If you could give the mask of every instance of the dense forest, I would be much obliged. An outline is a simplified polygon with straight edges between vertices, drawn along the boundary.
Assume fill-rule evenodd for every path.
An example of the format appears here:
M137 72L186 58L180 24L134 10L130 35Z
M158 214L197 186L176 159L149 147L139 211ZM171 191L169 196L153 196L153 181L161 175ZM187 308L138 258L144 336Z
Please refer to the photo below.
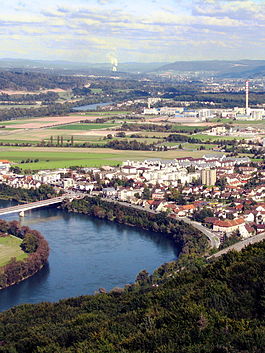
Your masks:
M122 292L116 290L106 293L63 300L56 304L46 303L31 305L21 305L0 314L0 352L7 353L151 353L264 353L265 341L265 285L264 281L265 259L265 242L250 246L239 253L231 252L203 268L199 268L195 271L181 271L158 287L147 287L143 278L138 278L137 284L132 288L126 289Z
M0 90L24 90L33 91L43 89L51 89L55 88L68 89L84 85L87 81L86 77L82 76L72 75L68 75L49 74L37 72L33 72L21 70L15 70L11 71L4 71L0 72Z
M49 247L47 242L43 236L36 230L32 230L26 226L22 226L16 221L7 222L3 220L0 220L0 233L2 237L10 235L10 234L22 239L21 247L23 251L29 254L27 258L22 261L17 261L16 258L12 258L8 264L0 268L0 289L2 289L19 282L28 277L31 276L41 269L48 259L49 253Z
M1 109L0 112L0 121L9 120L20 118L36 117L51 116L59 116L67 114L71 109L72 105L68 103L64 103L62 104L53 104L46 106L42 106L35 108L13 107L6 109Z

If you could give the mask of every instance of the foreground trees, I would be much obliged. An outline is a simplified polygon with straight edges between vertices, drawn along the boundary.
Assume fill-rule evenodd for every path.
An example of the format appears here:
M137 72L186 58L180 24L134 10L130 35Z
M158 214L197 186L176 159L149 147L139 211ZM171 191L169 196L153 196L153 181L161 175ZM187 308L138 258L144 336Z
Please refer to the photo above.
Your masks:
M122 293L117 291L91 296L85 296L63 300L56 304L42 303L35 305L22 305L0 314L0 352L5 353L52 353L151 353L264 353L265 341L265 293L264 280L265 258L265 242L251 246L239 253L229 253L215 262L195 271L183 271L176 274L158 287L150 287L144 290L140 285ZM142 271L140 280L145 279L145 273Z

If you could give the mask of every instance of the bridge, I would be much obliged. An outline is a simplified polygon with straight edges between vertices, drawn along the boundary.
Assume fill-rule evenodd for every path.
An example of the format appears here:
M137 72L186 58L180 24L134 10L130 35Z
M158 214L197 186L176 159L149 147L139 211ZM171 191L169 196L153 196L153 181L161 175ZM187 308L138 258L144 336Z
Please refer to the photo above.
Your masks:
M66 198L66 194L62 196L53 198L40 201L23 204L6 208L4 208L0 209L0 216L2 215L14 213L19 213L19 216L23 217L25 212L26 211L34 209L48 206L53 205L59 204Z

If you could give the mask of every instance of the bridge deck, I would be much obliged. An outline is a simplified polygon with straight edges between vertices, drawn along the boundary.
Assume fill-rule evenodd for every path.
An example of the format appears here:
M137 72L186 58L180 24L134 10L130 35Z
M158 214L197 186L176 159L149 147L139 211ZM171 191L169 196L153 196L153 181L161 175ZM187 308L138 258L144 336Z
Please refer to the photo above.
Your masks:
M33 209L61 203L64 200L65 196L60 196L62 197L58 197L30 203L4 208L0 209L0 215L15 213L20 213L20 212L29 210Z

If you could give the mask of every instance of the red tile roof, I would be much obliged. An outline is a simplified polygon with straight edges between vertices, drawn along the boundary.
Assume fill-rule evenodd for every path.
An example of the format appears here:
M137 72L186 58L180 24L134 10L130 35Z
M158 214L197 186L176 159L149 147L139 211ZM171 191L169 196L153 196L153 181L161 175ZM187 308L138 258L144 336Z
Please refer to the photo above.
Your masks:
M219 220L214 222L214 225L221 227L228 228L243 224L245 223L244 219L235 219L233 220Z

